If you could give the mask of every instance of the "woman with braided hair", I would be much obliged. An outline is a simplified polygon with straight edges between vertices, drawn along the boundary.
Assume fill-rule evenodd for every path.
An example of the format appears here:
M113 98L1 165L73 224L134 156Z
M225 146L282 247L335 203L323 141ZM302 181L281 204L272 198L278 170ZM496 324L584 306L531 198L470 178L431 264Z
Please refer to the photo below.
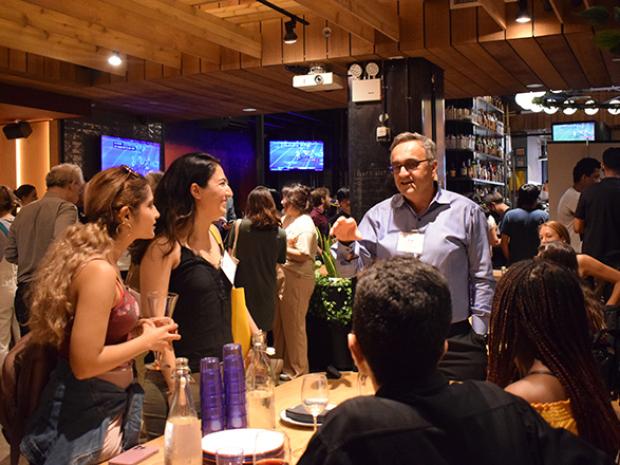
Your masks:
M620 423L611 406L609 396L600 377L593 355L583 294L577 276L565 268L544 260L528 260L514 264L500 280L495 293L490 323L488 380L525 399L554 427L562 427L574 433L615 457L620 446Z

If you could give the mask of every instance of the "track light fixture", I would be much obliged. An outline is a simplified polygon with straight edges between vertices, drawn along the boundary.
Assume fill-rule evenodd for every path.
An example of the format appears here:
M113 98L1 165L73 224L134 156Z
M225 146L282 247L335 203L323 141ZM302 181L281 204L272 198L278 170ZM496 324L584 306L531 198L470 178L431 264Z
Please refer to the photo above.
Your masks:
M528 1L526 0L518 0L519 11L517 15L516 21L519 23L527 23L531 21L531 17L529 13L528 6Z
M287 44L292 44L296 43L298 37L297 36L295 29L296 25L296 21L294 19L290 19L292 20L286 22L284 26L285 26L286 34L285 32L284 39L284 43Z
M543 111L548 114L556 114L560 109L564 115L573 115L579 110L584 111L586 115L593 116L598 113L600 109L605 109L612 115L620 115L620 95L614 97L606 101L597 100L583 91L562 91L536 92L521 93L515 95L515 101L522 109L537 112ZM588 89L591 91L617 91L617 87L610 88Z
M117 67L121 65L123 61L119 53L115 51L108 57L108 63L112 66Z
M298 16L279 6L267 0L256 0L257 2L262 4L285 16L287 16L290 20L285 23L285 28L286 32L283 39L285 44L294 44L297 40L297 35L295 29L297 23L307 26L311 24L303 18Z

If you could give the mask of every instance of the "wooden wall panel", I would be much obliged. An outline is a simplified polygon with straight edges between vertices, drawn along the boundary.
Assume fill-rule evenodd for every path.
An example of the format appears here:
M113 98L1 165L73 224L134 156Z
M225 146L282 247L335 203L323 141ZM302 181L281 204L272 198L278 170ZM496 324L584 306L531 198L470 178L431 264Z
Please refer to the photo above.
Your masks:
M298 38L295 44L283 44L282 49L282 63L301 63L304 61L305 33L305 26L297 25L296 31ZM284 21L281 24L281 37L284 37L285 32Z
M279 19L274 19L262 21L261 28L263 40L262 45L263 54L262 59L262 66L267 66L283 63L283 46L288 48L288 45L283 44L282 37L282 21Z
M261 65L261 58L255 58L245 54L241 54L241 68L257 67ZM259 22L255 22L253 23L249 23L241 24L240 27L251 31L257 34L261 34L261 26Z
M332 30L331 35L327 40L327 56L329 59L340 58L349 58L351 54L351 35L346 31L334 24L327 22L327 26Z
M127 57L127 81L140 81L145 79L145 60L133 57Z
M545 0L532 0L533 6L533 32L534 36L538 37L552 35L561 34L562 30L562 26L552 9L545 8L544 3Z
M304 18L311 24L303 27L304 39L304 57L305 61L323 60L327 58L327 40L323 35L322 31L326 24L325 20L317 16L306 15Z
M418 51L424 48L425 31L424 22L424 0L400 0L399 4L400 26L400 49L405 53L410 54L414 54Z

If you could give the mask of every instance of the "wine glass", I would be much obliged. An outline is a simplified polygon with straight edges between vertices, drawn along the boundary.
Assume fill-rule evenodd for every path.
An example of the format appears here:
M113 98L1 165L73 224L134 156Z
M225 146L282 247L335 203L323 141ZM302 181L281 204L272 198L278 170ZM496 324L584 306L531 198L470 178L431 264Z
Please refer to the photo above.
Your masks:
M243 465L245 456L243 448L239 446L229 445L220 446L216 451L216 465Z
M148 312L148 317L160 317L162 316L172 318L179 295L175 293L168 293L165 295L159 291L152 291L147 294ZM162 353L158 352L155 352L155 356L154 369L160 369L161 363Z
M291 456L290 441L288 436L285 432L272 430L266 430L257 430L253 454L253 465L288 465L292 463Z
M303 380L301 397L304 408L312 415L314 431L316 432L317 428L317 416L324 411L328 404L328 391L329 391L327 379L325 375L319 373L306 375Z

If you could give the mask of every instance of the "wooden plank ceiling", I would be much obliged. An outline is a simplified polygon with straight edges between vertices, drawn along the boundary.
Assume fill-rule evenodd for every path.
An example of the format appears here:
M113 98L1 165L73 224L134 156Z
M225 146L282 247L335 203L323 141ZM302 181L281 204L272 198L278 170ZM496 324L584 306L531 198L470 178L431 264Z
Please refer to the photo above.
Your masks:
M500 0L479 0L471 7L450 8L450 0L270 0L281 7L309 22L308 26L297 25L298 43L283 45L284 24L288 18L258 2L246 0L0 0L0 103L3 83L82 98L101 106L166 120L192 119L240 115L248 107L264 113L346 107L346 90L310 93L292 88L288 65L327 64L332 70L345 76L349 63L408 56L426 58L444 69L446 99L479 95L508 95L527 90L527 84L540 84L549 89L576 89L620 85L620 63L594 46L592 28L577 19L576 13L584 6L568 7L569 2L530 0L531 24L516 23L517 3ZM126 60L117 69L107 63L107 56L116 51ZM332 35L324 37L324 29L329 28Z

